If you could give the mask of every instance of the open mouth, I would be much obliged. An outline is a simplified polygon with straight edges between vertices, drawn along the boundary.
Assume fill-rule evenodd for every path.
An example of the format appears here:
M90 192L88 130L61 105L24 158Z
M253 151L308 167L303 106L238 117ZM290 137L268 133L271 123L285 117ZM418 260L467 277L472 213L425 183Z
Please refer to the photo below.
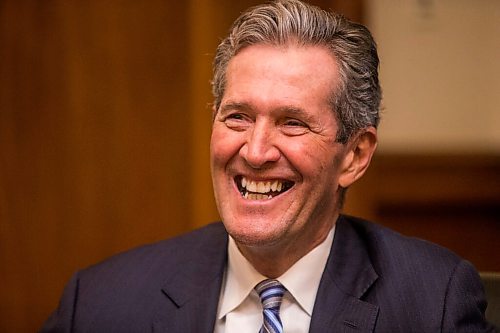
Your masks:
M251 200L268 200L281 194L289 190L294 184L294 182L290 181L277 180L259 181L250 180L242 176L238 176L234 178L238 188L238 189L243 198Z

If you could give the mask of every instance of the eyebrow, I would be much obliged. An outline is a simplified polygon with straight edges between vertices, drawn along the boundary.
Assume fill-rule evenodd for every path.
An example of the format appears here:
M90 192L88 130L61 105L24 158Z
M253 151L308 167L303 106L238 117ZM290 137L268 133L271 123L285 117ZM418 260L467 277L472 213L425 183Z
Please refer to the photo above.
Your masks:
M229 111L249 111L253 110L253 107L249 104L245 102L238 102L228 101L228 102L220 106L218 113L224 114L225 113Z
M308 123L314 122L314 116L307 112L302 108L294 106L283 106L277 108L273 111L291 118L296 118L300 120L304 121Z
M290 116L295 117L301 118L307 120L312 117L303 109L295 106L288 105L284 105L276 108L271 111L274 113L285 114ZM229 111L249 111L255 109L249 103L243 102L235 102L229 101L220 107L219 111L222 113Z
M292 106L285 106L277 108L277 111L291 115L303 118L308 118L310 117L306 111L301 108L296 107Z

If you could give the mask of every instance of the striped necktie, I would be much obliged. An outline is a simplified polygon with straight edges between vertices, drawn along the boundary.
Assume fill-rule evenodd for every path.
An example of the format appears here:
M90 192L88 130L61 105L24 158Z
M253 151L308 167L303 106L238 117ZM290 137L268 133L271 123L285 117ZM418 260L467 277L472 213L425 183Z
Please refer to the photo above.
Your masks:
M279 311L285 290L286 290L282 284L276 280L268 279L262 281L256 285L255 289L259 295L263 306L263 324L259 332L260 333L283 333L283 326L279 315Z

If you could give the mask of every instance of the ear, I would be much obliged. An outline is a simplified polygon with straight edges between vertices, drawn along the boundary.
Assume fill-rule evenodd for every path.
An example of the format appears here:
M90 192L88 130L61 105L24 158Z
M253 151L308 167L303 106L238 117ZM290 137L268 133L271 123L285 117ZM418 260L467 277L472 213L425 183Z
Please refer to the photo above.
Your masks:
M212 104L212 124L215 120L215 118L217 114L218 109L217 111L216 106L215 104Z
M342 164L342 171L339 178L339 185L344 188L347 188L357 180L363 176L370 163L377 146L377 131L374 127L370 127L363 130L351 139L347 144L347 151Z

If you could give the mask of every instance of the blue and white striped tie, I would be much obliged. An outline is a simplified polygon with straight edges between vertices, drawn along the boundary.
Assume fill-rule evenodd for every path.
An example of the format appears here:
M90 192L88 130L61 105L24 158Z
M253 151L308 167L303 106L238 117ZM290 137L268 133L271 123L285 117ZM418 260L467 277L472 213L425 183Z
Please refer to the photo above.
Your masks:
M279 314L282 298L286 289L284 287L281 283L276 280L268 279L262 281L256 285L255 289L259 295L263 306L263 324L259 332L260 333L283 333L283 326Z

